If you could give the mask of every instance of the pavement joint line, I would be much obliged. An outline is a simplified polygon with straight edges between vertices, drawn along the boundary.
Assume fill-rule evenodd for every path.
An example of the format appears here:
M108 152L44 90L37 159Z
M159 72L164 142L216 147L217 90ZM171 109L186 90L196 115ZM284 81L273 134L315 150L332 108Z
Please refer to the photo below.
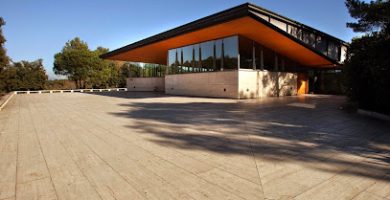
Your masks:
M123 138L123 137L113 133L108 129L99 125L96 125L105 131L109 134L122 139L128 143L130 143L136 146L137 146L145 151L158 158L172 164L173 165L189 173L194 175L199 178L225 191L227 191L223 188L222 188L214 183L208 181L196 173L191 172L186 169L175 164L165 159L160 156L153 153L146 149L145 149L139 145L132 143L134 142L129 141L125 138ZM228 173L230 174L248 181L250 181L246 179L236 175L229 172ZM104 140L99 136L98 136L92 132L91 133L96 137L102 140ZM166 179L162 177L158 174L155 175L165 180ZM174 151L184 156L188 156L176 151ZM85 109L84 107L84 110L90 111L90 109ZM238 197L243 198L243 197L233 194ZM121 154L125 155L127 155L129 154L123 153ZM218 168L218 166L213 166L216 167L212 169ZM167 182L168 184L172 184L168 181ZM202 162L204 161L199 161ZM175 187L177 186L172 186ZM195 160L197 160L196 158ZM207 171L209 171L208 169ZM252 182L251 180L250 182Z
M80 166L79 165L70 154L68 149L64 146L62 141L58 138L58 136L55 131L52 133L56 133L54 134L59 143L62 147L71 160L74 161L75 165L79 170L82 175L85 179L91 186L95 191L97 195L98 195L101 200L103 200L102 196L101 195L97 190L95 184L91 183L91 182L82 170ZM62 123L61 126L63 126ZM50 129L52 129L51 126ZM45 119L47 119L46 117Z
M143 148L143 147L128 140L114 133L110 130L100 125L93 122L90 123L92 123L104 130L108 132L110 135L114 135L117 137L124 139L126 142L139 147L140 148L154 156L177 167L197 177L210 184L215 186L220 189L233 195L242 199L246 199L245 198L241 196L231 192L214 183L209 181L206 179L202 177L197 175L197 174L190 171L170 161L165 159L162 157L151 152L147 149ZM85 118L84 120L86 120Z
M45 158L44 152L42 148L41 141L39 139L37 131L36 126L33 120L34 119L31 114L31 110L30 105L27 106L29 117L30 115L32 125L34 130L36 140L38 141L39 149L41 153L45 163L46 168L48 172L52 187L53 187L55 194L57 199L60 199L59 198L58 194L57 189L54 184L53 178L52 177L52 173L47 163L46 156Z
M249 179L236 174L224 169L224 168L220 166L215 164L211 164L214 168L214 169L216 168L236 177L245 180L254 184L259 184ZM176 150L173 150L177 153L183 155L181 156L189 157L189 156L180 152ZM90 109L89 108L89 107L87 108L81 108L85 111L94 111ZM196 158L192 158L191 156L191 158L200 162L204 163L204 161ZM126 140L128 140L116 134L112 134L122 139ZM101 127L103 129L110 132L107 128ZM226 137L223 139L228 140L230 139ZM68 110L72 112L74 110ZM139 146L138 144L137 146Z
M15 94L13 91L7 98L0 106L0 111L4 109L5 107Z

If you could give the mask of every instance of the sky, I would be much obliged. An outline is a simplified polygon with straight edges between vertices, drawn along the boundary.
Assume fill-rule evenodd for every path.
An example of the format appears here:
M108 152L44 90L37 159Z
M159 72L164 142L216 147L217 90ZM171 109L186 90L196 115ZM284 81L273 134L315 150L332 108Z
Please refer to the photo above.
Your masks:
M67 41L77 37L88 43L90 49L96 49L99 45L112 50L195 20L238 5L247 2L239 0L128 0L17 0L2 0L0 4L0 15L7 22L3 29L3 33L7 41L5 45L9 57L15 62L22 60L32 61L42 58L50 79L58 78L52 71L54 55L59 52ZM327 33L347 42L358 35L346 27L346 23L354 20L349 15L343 0L253 0L252 3Z

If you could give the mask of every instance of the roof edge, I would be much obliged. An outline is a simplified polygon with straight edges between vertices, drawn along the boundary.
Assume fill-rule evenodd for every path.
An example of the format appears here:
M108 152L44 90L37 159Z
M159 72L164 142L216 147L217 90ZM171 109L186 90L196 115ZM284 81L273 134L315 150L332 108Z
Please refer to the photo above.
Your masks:
M217 24L236 19L241 17L248 16L268 26L278 32L286 36L299 44L312 51L336 65L341 64L337 61L323 54L309 45L303 42L284 31L275 26L269 22L252 13L253 12L257 12L261 14L265 14L282 21L282 22L294 25L300 28L306 29L314 32L321 35L331 38L331 39L341 43L341 44L349 46L349 44L342 40L328 34L296 21L273 12L251 3L246 3L239 5L196 20L177 27L154 35L141 40L103 54L99 57L105 59L127 51L161 41L183 34L194 31L211 26Z

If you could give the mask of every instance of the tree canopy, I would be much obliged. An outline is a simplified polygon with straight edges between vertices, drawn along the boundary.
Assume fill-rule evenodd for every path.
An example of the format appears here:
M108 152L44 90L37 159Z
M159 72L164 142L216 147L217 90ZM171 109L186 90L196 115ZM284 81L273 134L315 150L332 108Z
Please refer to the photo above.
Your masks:
M93 52L90 51L88 46L86 42L81 40L77 36L76 38L67 42L60 53L55 54L54 67L53 69L55 74L60 75L64 75L75 82L77 86L83 88L90 74L91 69L98 64L97 59Z
M0 75L1 82L0 83L0 90L6 91L25 90L40 90L45 89L45 85L48 78L45 70L43 66L42 59L37 60L32 62L26 61L22 61L14 63L4 68Z
M367 33L363 36L358 38L354 38L349 48L349 55L346 61L344 70L346 77L347 94L352 101L356 101L361 108L367 109L390 114L390 84L390 32L389 28L390 18L390 3L388 0L384 1L380 0L372 1L368 3L358 0L346 0L346 5L351 16L358 20L355 22L347 23L347 26L351 28L356 32L362 32Z
M102 47L98 47L94 50L90 50L86 42L83 41L77 37L66 43L61 52L55 54L54 69L55 74L67 76L69 80L75 81L76 87L80 88L91 87L96 88L119 87L124 87L126 78L122 72L122 68L126 68L128 66L115 62L101 59L99 56L109 51L109 49Z
M357 22L353 22L347 23L347 27L351 28L356 32L385 32L389 33L390 23L390 1L386 0L380 0L372 1L368 3L363 1L357 0L346 0L346 5L348 9L350 14L353 18L357 19Z
M9 64L9 59L7 55L6 56L6 51L4 45L4 44L6 41L4 36L3 35L2 30L2 26L6 25L5 24L5 22L1 16L0 18L0 73L4 68L5 66Z

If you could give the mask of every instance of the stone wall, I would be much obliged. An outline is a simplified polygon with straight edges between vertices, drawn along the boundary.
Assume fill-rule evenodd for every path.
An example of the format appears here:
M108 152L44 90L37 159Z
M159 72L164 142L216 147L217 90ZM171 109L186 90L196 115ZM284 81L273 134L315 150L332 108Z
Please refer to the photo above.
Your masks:
M180 95L195 96L212 97L231 98L238 98L238 71L220 71L218 72L192 73L184 74L166 75L165 80L165 90L166 94Z
M239 98L258 98L267 97L286 96L297 95L297 73L277 72L259 71L240 69L239 72L239 86L238 90Z
M164 80L164 77L148 78L128 78L127 83L128 91L165 91L166 94L192 96L228 98L242 98L240 99L285 96L297 95L297 73L276 72L260 71L241 69L240 70L197 73L166 75Z
M135 77L133 78L128 78L127 81L127 87L128 91L165 91L165 81L164 77L147 77L143 78L139 77Z

